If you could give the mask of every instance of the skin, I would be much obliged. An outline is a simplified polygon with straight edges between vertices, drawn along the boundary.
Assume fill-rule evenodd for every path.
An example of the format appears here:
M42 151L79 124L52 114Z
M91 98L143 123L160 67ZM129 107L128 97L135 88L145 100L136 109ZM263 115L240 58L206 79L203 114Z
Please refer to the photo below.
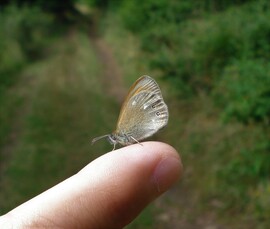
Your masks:
M108 153L91 162L78 173L21 205L4 215L0 217L0 228L25 228L29 229L34 228L101 228L99 229L122 228L128 224L150 203L175 184L182 174L182 165L179 155L174 148L166 144L158 142L143 142L145 143L131 145Z

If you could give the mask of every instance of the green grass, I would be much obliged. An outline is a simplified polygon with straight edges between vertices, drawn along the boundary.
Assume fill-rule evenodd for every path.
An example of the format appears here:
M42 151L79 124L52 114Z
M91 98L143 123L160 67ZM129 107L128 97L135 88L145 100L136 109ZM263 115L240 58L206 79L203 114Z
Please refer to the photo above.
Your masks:
M128 225L124 228L129 229L136 229L145 228L145 229L149 228L149 229L153 228L154 225L153 216L155 214L155 210L153 205L149 205L149 206L145 208L141 214L133 221Z
M7 117L2 121L12 126L12 120L22 119L18 125L20 130L16 130L18 135L13 143L10 156L5 159L6 169L2 175L0 197L0 210L1 214L75 173L92 160L111 148L110 144L100 142L93 146L89 143L92 138L113 130L118 108L113 100L108 97L102 91L100 67L88 37L86 34L74 30L65 37L60 38L50 47L53 51L51 57L35 63L28 65L20 75L21 80L15 86L16 90L6 94L5 103L5 113ZM26 92L21 106L15 106L14 100L20 97L21 90ZM16 113L14 117L10 118L10 113ZM4 142L5 148L10 142Z

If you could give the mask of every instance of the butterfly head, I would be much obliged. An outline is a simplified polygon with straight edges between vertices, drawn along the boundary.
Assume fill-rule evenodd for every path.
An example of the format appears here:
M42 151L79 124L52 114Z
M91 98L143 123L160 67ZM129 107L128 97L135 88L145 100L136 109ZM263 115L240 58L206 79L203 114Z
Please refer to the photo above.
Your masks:
M97 141L103 138L106 138L111 145L114 145L113 150L114 150L117 143L121 144L122 145L127 145L131 144L132 138L129 138L127 135L123 134L116 133L114 132L115 133L105 135L98 137L97 137L92 140L92 144L93 144ZM136 139L135 141L137 142Z
M108 134L106 135L102 135L104 136L97 137L92 140L92 144L93 144L97 141L101 139L106 138L112 146L113 144L114 146L113 150L114 150L116 145L118 142L117 138L115 134Z
M116 145L118 141L117 142L117 138L115 134L109 134L108 136L107 134L107 139L111 145Z

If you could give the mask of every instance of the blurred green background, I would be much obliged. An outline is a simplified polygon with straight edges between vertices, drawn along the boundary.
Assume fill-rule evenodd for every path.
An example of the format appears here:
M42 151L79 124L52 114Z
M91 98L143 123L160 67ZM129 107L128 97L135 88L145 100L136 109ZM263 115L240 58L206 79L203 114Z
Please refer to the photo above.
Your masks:
M270 107L270 0L182 0L149 0L140 2L133 0L70 0L66 1L40 0L6 0L0 2L0 215L75 173L92 160L111 149L111 145L104 141L91 146L89 141L94 137L111 132L115 127L121 103L129 86L141 75L147 74L155 78L160 85L170 112L169 126L152 138L172 144L181 154L185 170L181 182L148 207L128 228L248 228L270 228L270 133L269 129Z

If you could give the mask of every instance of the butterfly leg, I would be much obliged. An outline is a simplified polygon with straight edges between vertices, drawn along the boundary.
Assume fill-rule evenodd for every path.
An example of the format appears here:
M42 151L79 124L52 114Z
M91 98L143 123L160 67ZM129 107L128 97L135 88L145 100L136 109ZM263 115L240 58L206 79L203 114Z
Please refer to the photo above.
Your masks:
M143 146L141 143L132 136L129 137L134 140L134 141L142 146Z

